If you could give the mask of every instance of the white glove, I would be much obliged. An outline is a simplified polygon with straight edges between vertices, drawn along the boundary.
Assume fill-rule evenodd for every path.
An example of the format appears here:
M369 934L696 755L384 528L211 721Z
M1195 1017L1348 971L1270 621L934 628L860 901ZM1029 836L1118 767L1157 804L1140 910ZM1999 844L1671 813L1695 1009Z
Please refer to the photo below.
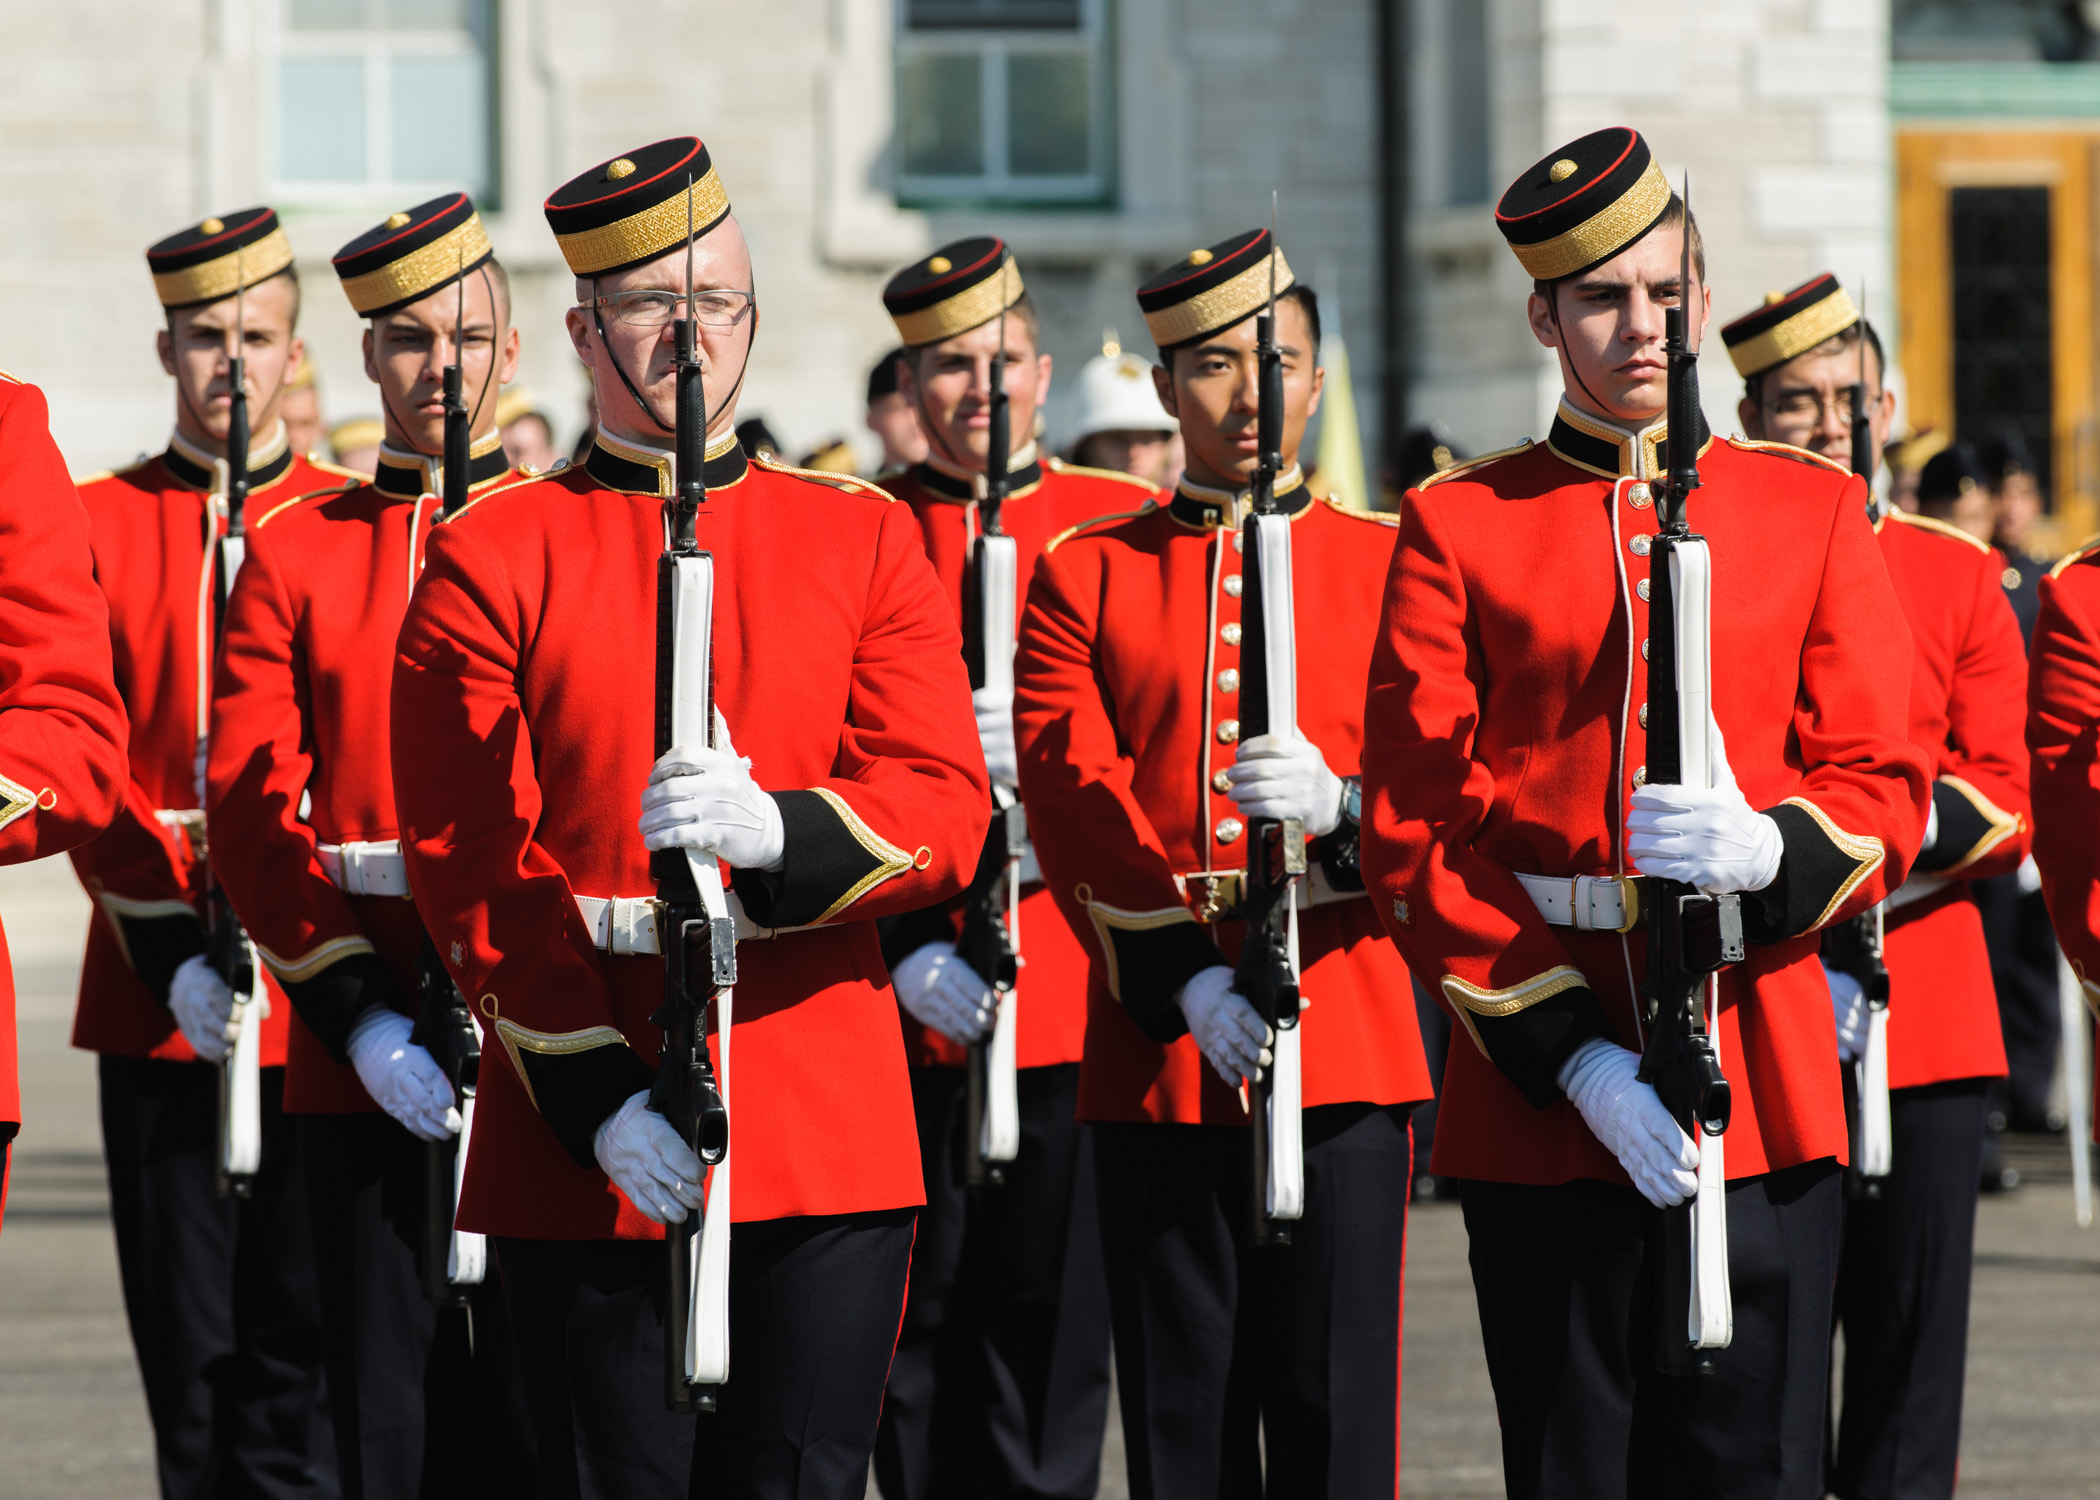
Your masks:
M1317 747L1303 737L1268 734L1240 743L1234 765L1226 771L1229 797L1247 818L1302 819L1306 834L1316 836L1332 832L1340 823L1344 785L1327 767Z
M701 1208L701 1161L662 1114L647 1108L647 1091L632 1094L598 1129L594 1137L594 1155L602 1170L637 1209L658 1224L682 1223L690 1210Z
M1682 1204L1696 1192L1699 1149L1666 1110L1652 1085L1638 1080L1639 1054L1600 1038L1592 1038L1572 1054L1559 1073L1557 1082L1599 1140L1614 1154L1641 1193L1657 1208Z
M1274 1037L1249 1000L1232 989L1234 969L1220 965L1204 969L1188 981L1174 997L1202 1053L1229 1087L1238 1088L1246 1078L1258 1079L1272 1060L1270 1045Z
M347 1052L363 1086L379 1106L420 1140L437 1142L460 1132L462 1124L449 1079L424 1047L411 1041L412 1020L386 1006L374 1004L359 1017L349 1034Z
M1640 873L1683 883L1710 894L1763 890L1776 878L1784 848L1776 821L1752 809L1738 788L1717 725L1710 722L1712 790L1680 785L1647 785L1634 789L1627 824L1627 851Z
M1012 696L980 689L972 693L978 733L992 780L1018 790L1017 748L1012 715Z
M893 985L900 1004L918 1021L963 1046L984 1041L992 1031L995 996L991 986L957 956L954 943L933 941L917 949L900 962L893 974Z
M639 826L646 847L652 851L675 847L695 849L715 856L740 869L779 871L784 865L784 830L777 803L757 786L750 774L750 760L738 757L724 735L725 749L674 747L655 763L641 799Z
M239 1032L239 1023L232 1019L233 993L201 953L188 959L177 969L170 988L169 1007L181 1032L201 1060L212 1063L222 1062Z
M1833 1004L1839 1057L1842 1062L1851 1062L1863 1054L1867 1038L1869 1010L1860 981L1849 974L1832 968L1825 964L1824 969Z

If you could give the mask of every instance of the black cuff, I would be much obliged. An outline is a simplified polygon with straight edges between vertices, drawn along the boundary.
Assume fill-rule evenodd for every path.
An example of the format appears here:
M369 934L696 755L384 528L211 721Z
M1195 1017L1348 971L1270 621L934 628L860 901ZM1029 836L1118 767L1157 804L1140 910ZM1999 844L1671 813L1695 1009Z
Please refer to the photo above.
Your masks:
M1109 951L1110 991L1149 1040L1163 1044L1172 1042L1188 1032L1185 1018L1174 999L1182 987L1200 971L1227 963L1206 929L1194 921L1173 921L1149 927L1102 926Z
M1361 870L1361 826L1344 812L1336 828L1316 840L1318 862L1328 884L1337 891L1361 891L1366 889Z
M943 942L953 944L957 935L956 926L946 905L937 905L910 912L881 918L876 923L885 964L893 974L901 962L926 944Z
M1821 820L1797 803L1784 803L1762 811L1777 823L1784 847L1779 869L1772 883L1761 891L1741 893L1745 941L1766 944L1792 940L1821 926L1872 864L1881 857L1879 848L1843 848Z
M203 924L193 916L171 915L147 918L118 916L123 942L135 973L159 1004L167 1005L175 972L190 958L204 953L209 945Z
M1932 791L1932 805L1938 816L1937 836L1931 846L1921 850L1913 866L1913 870L1935 873L1965 862L1999 827L1971 800L1946 780L1935 780Z
M796 790L771 794L781 813L784 836L784 863L778 873L738 869L732 873L732 885L749 916L764 927L792 927L812 924L828 914L862 884L885 867L886 861L860 840L828 799L813 790Z
M407 1014L406 998L399 983L374 952L358 952L347 955L308 979L279 981L301 1019L337 1062L348 1066L348 1041L358 1017L374 1003Z
M1517 1088L1534 1107L1544 1109L1563 1097L1557 1078L1568 1058L1584 1043L1596 1038L1617 1042L1596 994L1585 985L1574 985L1505 1017L1484 1016L1468 1011L1465 1016L1489 1059Z
M648 1091L654 1081L651 1069L631 1047L621 1041L572 1052L545 1052L520 1041L511 1048L541 1116L569 1156L582 1168L597 1169L593 1140L599 1128L634 1094Z

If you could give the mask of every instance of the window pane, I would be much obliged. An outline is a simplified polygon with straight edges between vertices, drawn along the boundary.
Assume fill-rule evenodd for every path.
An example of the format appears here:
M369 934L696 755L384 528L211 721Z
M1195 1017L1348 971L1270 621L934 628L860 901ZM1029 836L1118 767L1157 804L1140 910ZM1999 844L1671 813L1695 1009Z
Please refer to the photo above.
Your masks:
M1453 206L1486 203L1490 200L1490 83L1487 36L1487 6L1472 0L1458 0L1447 7L1450 65L1447 71L1450 157L1449 201Z
M961 27L1019 27L1049 29L1077 29L1081 23L1081 0L909 0L908 25L915 29L935 29Z
M280 65L282 178L292 182L360 182L366 177L364 63L358 58L285 58Z
M385 0L386 23L391 29L405 31L465 32L475 28L482 6L475 0Z
M1016 176L1080 176L1090 171L1089 57L1084 53L1063 54L1012 54L1008 61L1009 133L1010 172Z
M354 31L364 29L366 17L366 0L288 0L288 27L295 31Z
M476 193L485 193L488 161L488 112L485 63L477 56L425 58L396 57L391 60L393 157L390 174L395 181L457 183Z
M899 91L900 135L903 173L915 176L981 176L987 168L984 159L981 59L975 55L925 54L907 57L900 68Z

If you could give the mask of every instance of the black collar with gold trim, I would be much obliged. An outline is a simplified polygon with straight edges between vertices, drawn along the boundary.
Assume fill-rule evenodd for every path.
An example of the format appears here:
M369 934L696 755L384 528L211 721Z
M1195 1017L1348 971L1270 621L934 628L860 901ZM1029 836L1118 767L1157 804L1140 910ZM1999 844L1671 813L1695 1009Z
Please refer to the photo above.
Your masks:
M912 467L910 474L924 491L935 498L960 503L968 503L982 498L985 477L982 471L967 471L943 462L937 456L929 455L928 459ZM1027 493L1042 481L1043 470L1037 445L1031 441L1017 454L1007 473L1008 499Z
M672 452L615 439L601 431L596 437L582 467L600 484L623 493L654 495L667 498L675 493L675 464ZM710 491L732 487L750 472L747 459L733 433L706 448L702 469L704 482Z
M1662 417L1639 429L1630 429L1577 410L1563 399L1548 435L1547 446L1561 459L1585 471L1609 479L1628 477L1652 480L1662 478L1668 467L1668 425ZM1698 422L1699 451L1703 456L1713 439L1702 413Z
M373 480L374 488L391 497L414 500L428 494L442 496L444 483L442 459L387 444L381 446ZM470 447L469 494L502 479L511 468L502 446L500 432L493 430Z
M1251 488L1232 491L1201 486L1183 477L1167 507L1172 518L1181 524L1196 529L1209 529L1222 526L1238 526L1251 502ZM1295 519L1306 512L1317 498L1305 484L1302 469L1294 464L1278 478L1274 491L1279 511Z
M185 487L202 491L213 491L218 484L217 467L222 458L189 442L178 433L172 435L168 446L161 456L162 465ZM265 488L283 478L297 456L290 450L287 428L281 421L272 437L262 445L250 444L248 481L251 492Z

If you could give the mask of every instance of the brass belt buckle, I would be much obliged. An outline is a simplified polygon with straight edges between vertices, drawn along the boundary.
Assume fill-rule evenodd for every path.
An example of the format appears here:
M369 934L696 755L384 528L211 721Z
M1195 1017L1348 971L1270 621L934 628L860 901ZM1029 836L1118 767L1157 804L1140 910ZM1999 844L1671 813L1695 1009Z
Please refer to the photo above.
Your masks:
M1641 877L1627 877L1616 877L1620 889L1622 902L1622 920L1616 931L1622 935L1630 933L1639 923L1641 916L1640 887Z

